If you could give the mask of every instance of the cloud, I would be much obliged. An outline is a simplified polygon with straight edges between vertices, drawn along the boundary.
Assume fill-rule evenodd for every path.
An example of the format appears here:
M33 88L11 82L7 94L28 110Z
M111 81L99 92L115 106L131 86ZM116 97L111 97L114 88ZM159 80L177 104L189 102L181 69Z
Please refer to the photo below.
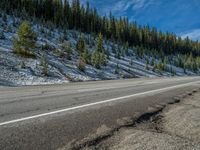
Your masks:
M195 30L188 31L180 34L181 37L184 38L188 37L194 40L200 40L200 29L193 29Z
M147 4L150 3L147 1L153 1L151 0L110 0L108 5L105 1L95 1L95 2L91 0L91 1L88 2L96 4L94 5L99 7L97 7L97 8L101 7L99 11L103 14L108 14L111 10L113 13L114 14L126 14L128 9L135 10L142 8ZM86 0L82 0L83 2Z
M148 1L146 0L134 0L132 3L133 6L132 9L135 10L142 8L146 5L145 4L148 4L146 2Z
M127 11L127 9L132 8L132 10L136 10L144 7L145 6L150 2L147 1L153 1L151 0L122 0L117 2L115 2L117 3L112 6L114 6L113 9L115 11Z

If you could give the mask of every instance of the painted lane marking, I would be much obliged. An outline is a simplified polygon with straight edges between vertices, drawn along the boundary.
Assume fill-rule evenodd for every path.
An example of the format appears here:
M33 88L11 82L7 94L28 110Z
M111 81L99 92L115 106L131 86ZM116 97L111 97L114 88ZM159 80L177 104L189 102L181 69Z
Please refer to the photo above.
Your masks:
M139 96L150 94L162 92L167 91L169 90L178 88L187 86L199 83L200 82L189 82L191 83L182 84L174 86L167 87L160 89L153 90L140 93L138 93L134 94L121 97L105 100L93 103L86 104L82 105L69 108L59 110L46 113L35 115L31 116L18 119L13 120L0 123L0 127L1 126L17 123L33 119L35 119L47 116L56 114L70 111L83 108L89 107L101 104L103 104L111 102L118 101L120 100L129 98Z

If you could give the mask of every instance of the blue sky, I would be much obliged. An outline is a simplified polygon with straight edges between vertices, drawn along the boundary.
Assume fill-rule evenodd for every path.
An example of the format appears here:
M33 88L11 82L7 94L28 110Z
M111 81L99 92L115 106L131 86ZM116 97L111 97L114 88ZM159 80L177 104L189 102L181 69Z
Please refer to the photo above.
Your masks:
M111 10L116 17L122 16L126 16L132 21L136 21L142 25L148 24L151 26L155 26L159 29L165 31L175 32L175 33L183 36L188 35L192 37L190 38L196 39L200 39L200 0L88 0L90 4L94 7L96 7L100 14L104 15L109 13ZM81 0L82 4L86 2L86 0Z

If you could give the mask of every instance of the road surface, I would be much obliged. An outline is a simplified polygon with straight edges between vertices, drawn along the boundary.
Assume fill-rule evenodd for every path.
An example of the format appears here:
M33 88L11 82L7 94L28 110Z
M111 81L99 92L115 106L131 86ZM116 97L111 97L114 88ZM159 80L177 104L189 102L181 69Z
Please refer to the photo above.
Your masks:
M59 85L38 86L16 87L11 88L9 87L0 88L0 149L11 149L28 150L43 149L52 150L66 147L70 143L81 141L81 139L90 137L90 135L95 135L102 126L112 129L118 127L125 118L133 118L144 113L157 106L166 104L172 101L175 96L186 93L200 86L200 77L183 77L181 78L166 78L144 79L137 79L123 80L74 83Z

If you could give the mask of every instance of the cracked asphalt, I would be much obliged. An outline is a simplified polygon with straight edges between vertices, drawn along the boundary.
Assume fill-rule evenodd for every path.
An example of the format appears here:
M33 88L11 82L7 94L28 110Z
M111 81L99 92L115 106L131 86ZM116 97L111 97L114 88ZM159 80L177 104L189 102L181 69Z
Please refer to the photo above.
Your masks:
M189 95L180 96L180 102L168 105L161 110L157 113L151 114L147 121L145 118L141 119L139 123L132 126L128 128L122 128L111 137L105 141L97 145L96 144L96 148L101 149L130 150L130 149L139 150L153 150L151 149L158 150L200 150L200 91L199 89L187 94Z

